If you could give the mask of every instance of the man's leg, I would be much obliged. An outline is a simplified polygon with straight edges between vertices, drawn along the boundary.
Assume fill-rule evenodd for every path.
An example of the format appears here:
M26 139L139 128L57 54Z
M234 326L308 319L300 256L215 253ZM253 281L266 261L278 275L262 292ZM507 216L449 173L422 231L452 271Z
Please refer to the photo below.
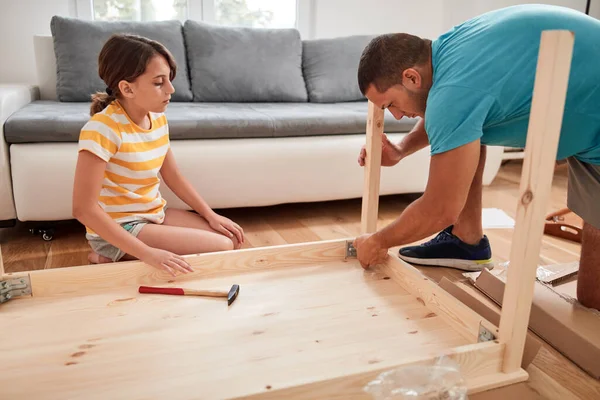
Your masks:
M482 218L482 197L483 175L486 158L486 146L481 146L479 163L472 183L470 189L466 203L458 219L453 228L452 233L464 242L468 244L475 245L479 243L483 237Z
M438 234L434 239L419 246L411 246L400 249L399 257L408 262L422 265L441 266L449 267L472 271L476 271L493 265L491 258L491 250L488 239L483 235L482 224L482 197L483 175L486 157L486 147L482 145L478 167L470 188L466 203L455 225L446 229Z
M600 310L600 230L587 223L584 223L580 262L577 286L577 293L578 301L584 306Z

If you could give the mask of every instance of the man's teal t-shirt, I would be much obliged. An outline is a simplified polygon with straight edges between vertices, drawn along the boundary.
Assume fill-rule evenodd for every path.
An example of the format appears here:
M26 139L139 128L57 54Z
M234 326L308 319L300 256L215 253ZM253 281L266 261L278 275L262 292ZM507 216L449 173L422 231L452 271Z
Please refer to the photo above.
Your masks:
M433 83L428 97L425 115L425 126L429 139L432 155L445 152L478 139L484 144L517 147L525 146L541 34L543 30L558 29L574 31L575 40L557 159L573 156L584 162L600 165L600 21L568 8L540 5L521 5L489 12L455 27L432 42Z

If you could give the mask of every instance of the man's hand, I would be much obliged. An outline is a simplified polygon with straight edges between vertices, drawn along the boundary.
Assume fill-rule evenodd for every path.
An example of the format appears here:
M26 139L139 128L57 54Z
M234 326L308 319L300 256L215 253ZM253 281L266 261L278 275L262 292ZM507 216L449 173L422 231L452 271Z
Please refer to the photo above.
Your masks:
M387 259L388 253L388 249L383 247L374 234L366 234L358 237L354 240L353 245L355 248L357 253L357 257L362 267L366 269L371 266L383 263Z
M403 157L402 152L400 148L397 144L390 142L385 133L382 133L382 152L381 165L387 167L396 165ZM366 147L364 144L359 154L358 160L359 166L364 166L366 157Z

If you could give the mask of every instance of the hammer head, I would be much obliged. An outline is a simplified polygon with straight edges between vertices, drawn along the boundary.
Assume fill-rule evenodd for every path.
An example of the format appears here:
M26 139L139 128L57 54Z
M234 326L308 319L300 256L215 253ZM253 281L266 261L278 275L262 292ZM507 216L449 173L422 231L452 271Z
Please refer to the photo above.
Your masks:
M228 293L227 302L228 300L228 306L232 304L235 299L237 298L239 291L239 285L235 284L234 284Z

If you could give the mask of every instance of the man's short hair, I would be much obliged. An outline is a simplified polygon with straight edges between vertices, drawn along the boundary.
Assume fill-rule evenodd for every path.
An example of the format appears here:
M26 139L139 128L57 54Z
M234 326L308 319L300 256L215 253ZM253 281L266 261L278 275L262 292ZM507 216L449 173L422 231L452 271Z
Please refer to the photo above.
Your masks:
M379 92L384 92L394 85L402 83L402 74L406 69L425 64L428 60L430 52L430 40L404 33L378 35L366 46L361 56L358 69L358 80L360 91L364 95L372 83Z

